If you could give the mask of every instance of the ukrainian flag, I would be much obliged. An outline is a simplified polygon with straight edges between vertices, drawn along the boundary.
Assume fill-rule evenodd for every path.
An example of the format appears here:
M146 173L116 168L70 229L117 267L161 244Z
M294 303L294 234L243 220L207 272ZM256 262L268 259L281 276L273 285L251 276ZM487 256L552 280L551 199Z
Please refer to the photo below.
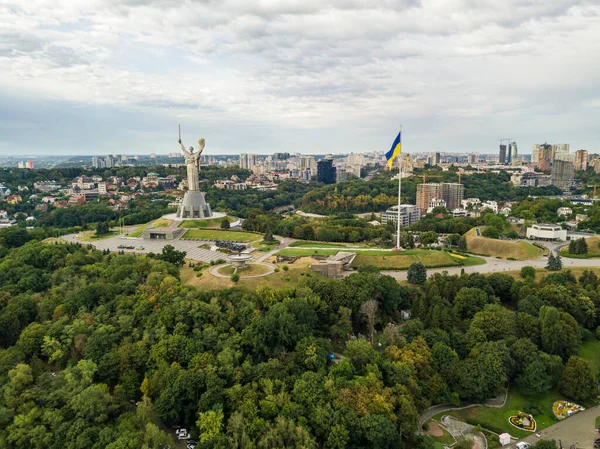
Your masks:
M394 159L400 155L401 151L401 131L400 131L394 141L392 145L390 150L385 154L389 168L391 169L392 168Z

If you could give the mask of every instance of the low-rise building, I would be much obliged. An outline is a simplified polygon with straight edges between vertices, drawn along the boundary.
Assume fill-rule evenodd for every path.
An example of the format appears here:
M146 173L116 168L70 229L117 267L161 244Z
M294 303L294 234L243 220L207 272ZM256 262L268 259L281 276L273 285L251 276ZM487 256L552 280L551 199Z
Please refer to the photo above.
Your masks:
M33 184L34 188L42 192L48 192L55 191L60 189L60 185L54 181L38 181Z
M446 208L447 204L445 200L440 198L434 198L429 202L429 206L427 212L427 213L431 213L436 207L442 207Z
M6 201L9 202L7 203L13 205L22 202L22 198L20 195L16 194L14 195L10 195L6 197Z
M560 226L553 224L549 224L539 223L527 228L526 235L528 239L540 240L553 241L567 241L567 230L562 229Z
M420 220L421 216L419 208L418 209L415 205L405 204L400 206L400 216L401 220L400 227L407 227L416 222ZM381 219L382 224L387 224L388 222L392 222L396 224L398 220L398 206L392 206L382 214Z
M571 215L573 212L571 208L567 207L561 207L557 209L557 215L560 216L564 216Z
M468 217L470 214L468 210L460 208L457 208L452 211L453 218L461 218Z
M579 205L592 206L593 204L593 200L589 198L583 197L571 197L570 202L575 205Z

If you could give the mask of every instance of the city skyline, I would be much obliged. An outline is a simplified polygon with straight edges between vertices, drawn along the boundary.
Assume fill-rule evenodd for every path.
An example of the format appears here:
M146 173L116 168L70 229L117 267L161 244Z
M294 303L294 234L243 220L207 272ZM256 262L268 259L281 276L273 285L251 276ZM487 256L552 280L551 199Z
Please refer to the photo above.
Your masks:
M499 139L509 137L519 144L519 154L529 154L533 142L570 142L573 148L596 152L600 138L600 91L595 80L600 61L589 57L600 44L600 32L596 24L600 5L577 1L560 0L550 4L513 0L501 3L454 1L441 3L407 0L371 2L367 8L358 2L279 1L251 3L229 0L218 3L129 0L115 8L113 2L98 0L42 0L37 3L0 5L0 59L3 68L0 80L0 154L144 154L177 151L176 126L181 122L184 142L189 145L200 136L207 138L207 154L269 153L284 151L311 154L386 151L402 122L404 152L494 152Z

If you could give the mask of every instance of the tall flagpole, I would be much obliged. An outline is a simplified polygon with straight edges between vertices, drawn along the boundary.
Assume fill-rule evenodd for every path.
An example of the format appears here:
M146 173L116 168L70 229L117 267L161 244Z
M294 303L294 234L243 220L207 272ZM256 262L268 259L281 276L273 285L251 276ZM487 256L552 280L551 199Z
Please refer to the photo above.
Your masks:
M397 243L396 248L399 249L401 248L400 243L401 216L401 189L402 167L402 151L399 156L400 157L399 164L399 170L398 174L399 178L398 189L398 209L397 230ZM402 124L400 127L400 134L402 131Z

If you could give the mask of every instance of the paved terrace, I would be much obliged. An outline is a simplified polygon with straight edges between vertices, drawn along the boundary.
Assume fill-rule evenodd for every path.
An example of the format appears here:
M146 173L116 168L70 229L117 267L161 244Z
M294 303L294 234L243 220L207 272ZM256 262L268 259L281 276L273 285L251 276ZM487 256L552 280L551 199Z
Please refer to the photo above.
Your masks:
M199 247L207 242L195 240L182 240L179 238L172 240L166 240L135 238L121 236L117 236L99 241L89 242L99 250L103 250L108 249L112 252L124 251L126 253L147 254L151 252L156 253L162 253L162 248L166 245L171 245L177 250L186 252L186 258L197 261L208 262L219 259L225 259L226 255L222 253L201 248ZM79 242L77 239L78 234L71 234L61 237L67 241L73 243L87 244L87 242ZM143 249L132 249L118 248L122 245L127 246L132 246L135 248L143 247Z

